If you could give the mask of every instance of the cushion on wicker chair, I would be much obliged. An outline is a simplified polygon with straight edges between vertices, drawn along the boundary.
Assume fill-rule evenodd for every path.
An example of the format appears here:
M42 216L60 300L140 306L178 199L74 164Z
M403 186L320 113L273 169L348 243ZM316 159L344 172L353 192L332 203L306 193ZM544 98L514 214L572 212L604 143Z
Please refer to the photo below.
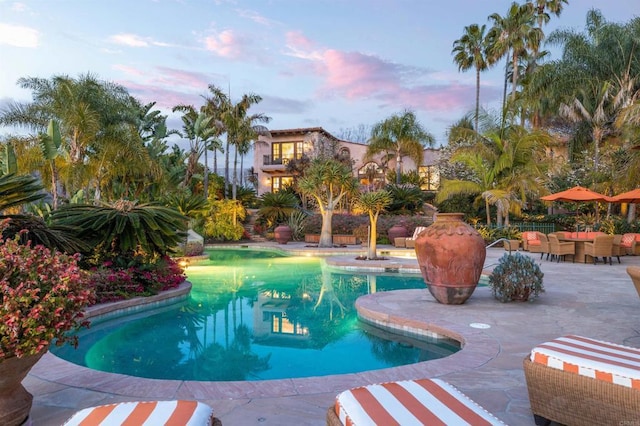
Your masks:
M434 424L459 425L463 424L482 425L503 425L500 421L451 385L439 379L420 379L383 383L356 388L345 391L337 396L335 404L335 412L343 425L366 425L370 424L385 425Z
M530 358L532 362L543 364L549 367L570 372L624 386L640 390L640 350L638 349L574 335L568 335L544 343L535 347L531 352Z
M631 248L632 244L635 239L635 235L633 234L624 234L622 237L622 239L620 245L629 248Z
M212 425L214 419L212 415L213 411L208 405L195 401L178 400L174 401L127 402L87 408L76 413L63 425L68 426L80 425L84 426L97 425L144 425L197 426Z

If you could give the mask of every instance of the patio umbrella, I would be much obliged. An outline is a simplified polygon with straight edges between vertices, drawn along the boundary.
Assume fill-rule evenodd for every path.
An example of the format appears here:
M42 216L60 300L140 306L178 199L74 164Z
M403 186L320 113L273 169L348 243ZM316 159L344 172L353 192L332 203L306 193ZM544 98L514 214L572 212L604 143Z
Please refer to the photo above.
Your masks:
M580 186L576 186L567 190L541 197L541 200L546 201L557 201L580 202L596 201L597 202L601 201L610 202L614 202L613 198L590 190Z
M636 188L636 189L623 193L617 195L611 198L615 201L613 202L624 203L640 203L640 188Z
M596 192L580 186L576 186L567 190L541 197L541 200L546 201L584 202L588 202L592 201L599 202L614 202L613 198ZM599 222L599 212L596 207L596 222Z

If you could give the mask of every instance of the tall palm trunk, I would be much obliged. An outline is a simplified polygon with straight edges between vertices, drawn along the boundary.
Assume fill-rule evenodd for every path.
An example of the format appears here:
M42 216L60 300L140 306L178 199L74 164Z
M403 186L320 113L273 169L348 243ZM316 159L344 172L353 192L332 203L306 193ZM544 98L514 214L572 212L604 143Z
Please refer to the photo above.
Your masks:
M208 155L207 151L208 151L206 142L205 140L204 153L204 175L203 180L204 190L203 194L205 199L208 199L209 175L208 177Z
M238 154L238 150L236 145L236 149L234 151L234 160L233 169L232 190L232 199L236 201L237 189L237 176Z
M229 149L231 144L230 141L230 135L228 134L227 136L225 156L225 160L224 181L224 198L228 200L229 190L228 192L229 186Z

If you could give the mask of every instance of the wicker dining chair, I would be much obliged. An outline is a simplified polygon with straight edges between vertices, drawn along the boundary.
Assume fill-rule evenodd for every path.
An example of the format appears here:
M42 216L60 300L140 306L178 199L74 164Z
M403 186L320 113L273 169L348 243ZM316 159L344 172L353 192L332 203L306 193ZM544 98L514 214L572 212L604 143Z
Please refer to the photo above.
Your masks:
M541 260L546 253L547 255L547 260L549 257L550 248L549 245L549 241L546 234L540 232L536 232L539 242L540 240L540 245L529 245L529 253L541 253Z
M551 256L551 261L556 257L558 264L561 259L564 261L566 255L571 255L574 263L575 261L575 243L570 241L564 242L560 242L556 234L551 233L547 235L549 243L549 252Z
M612 257L615 256L620 264L621 263L620 256L624 256L626 253L626 248L622 246L621 241L622 243L622 235L620 234L615 234L614 236L612 248Z
M584 245L585 256L584 260L585 264L587 256L591 256L595 265L598 257L602 257L605 264L606 264L608 259L610 266L612 263L612 256L614 235L599 235L595 237L593 242L585 242Z

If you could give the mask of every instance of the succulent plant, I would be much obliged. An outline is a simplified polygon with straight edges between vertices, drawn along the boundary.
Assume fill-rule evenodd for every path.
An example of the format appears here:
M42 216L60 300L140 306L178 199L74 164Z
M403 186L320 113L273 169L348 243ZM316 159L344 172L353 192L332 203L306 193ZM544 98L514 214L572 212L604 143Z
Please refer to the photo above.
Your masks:
M489 285L495 297L501 302L533 300L538 297L540 293L544 292L543 281L543 273L533 259L526 255L517 252L510 254L506 254L501 257L498 264L493 270L489 277Z

